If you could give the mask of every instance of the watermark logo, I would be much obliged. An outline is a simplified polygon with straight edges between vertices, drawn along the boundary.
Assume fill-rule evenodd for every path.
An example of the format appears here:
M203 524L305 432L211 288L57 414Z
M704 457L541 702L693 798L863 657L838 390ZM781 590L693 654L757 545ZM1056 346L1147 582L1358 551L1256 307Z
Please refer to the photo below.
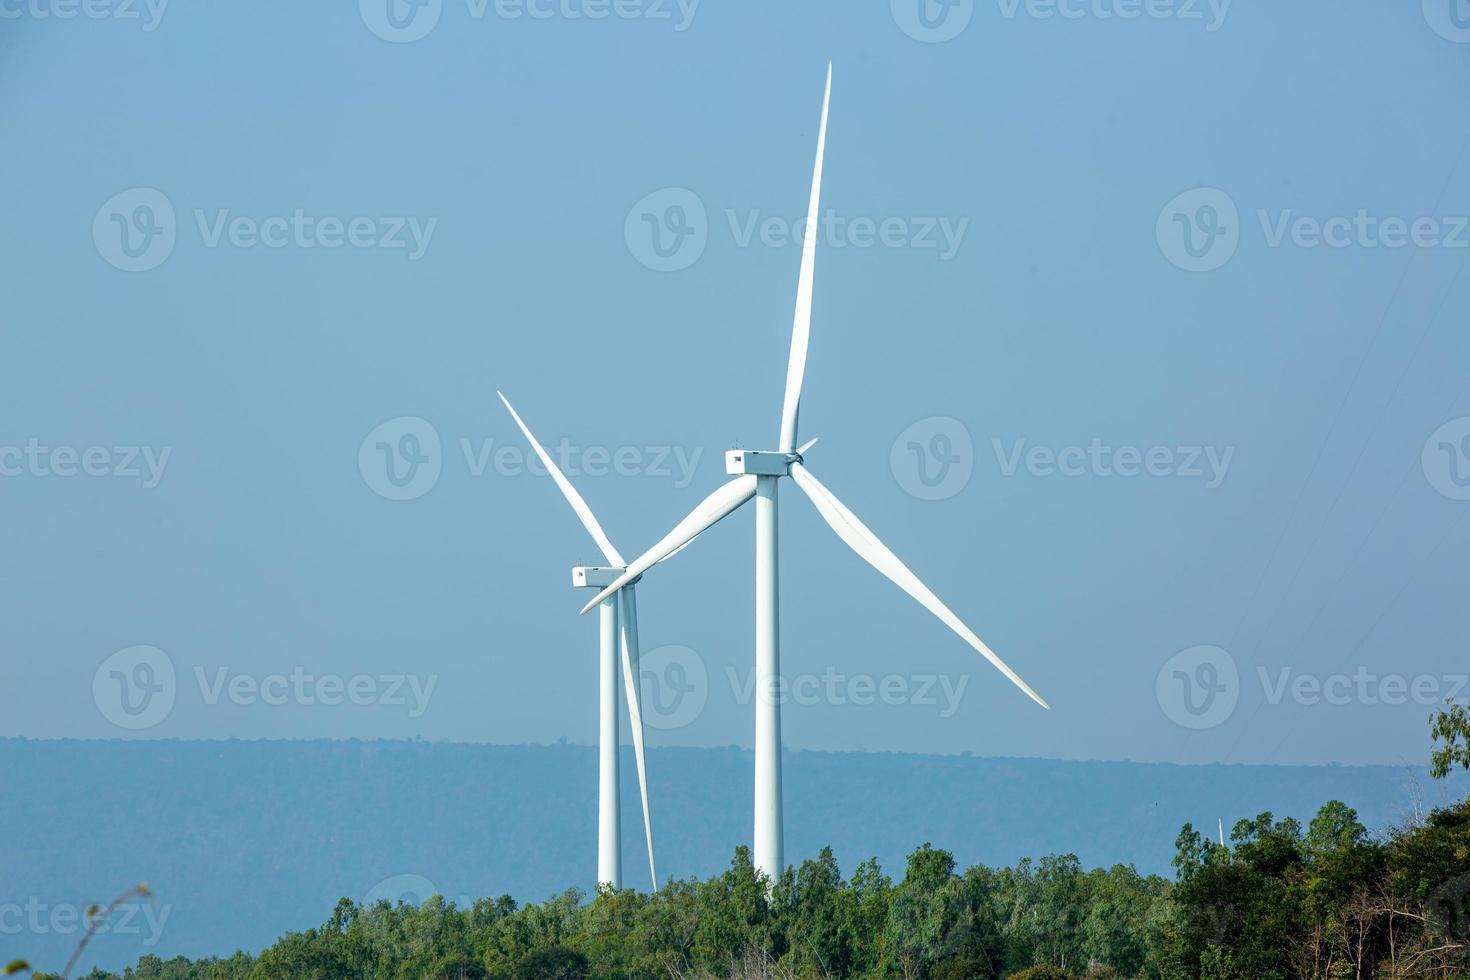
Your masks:
M943 43L956 37L968 27L974 12L974 0L890 0L890 11L894 21L905 34L921 43Z
M1470 0L1422 0L1422 9L1425 19L1429 25L1438 35L1447 40L1459 43L1470 43Z
M177 691L176 677L173 662L165 652L155 646L137 645L117 651L102 662L93 676L93 700L101 714L112 724L127 730L141 730L153 727L165 720L173 708Z
M1166 661L1157 674L1155 691L1158 704L1169 719L1184 728L1198 730L1216 727L1229 719L1237 707L1240 691L1239 674L1234 658L1223 648L1210 645L1200 645L1180 651Z
M112 266L126 272L143 272L156 268L172 254L177 236L177 223L173 205L166 195L154 188L138 187L122 191L107 200L96 213L92 228L93 242L100 256Z
M641 708L645 725L660 730L676 730L688 726L703 714L709 695L709 679L706 665L698 653L687 646L665 645L642 654L638 664L641 693Z
M940 500L955 496L968 485L974 470L974 446L969 430L960 420L950 417L936 416L918 420L899 433L890 448L890 468L898 484L909 494L922 500Z
M359 0L359 13L364 23L371 32L382 40L394 43L410 43L424 38L436 27L442 11L442 0Z
M679 271L690 267L701 257L707 245L709 232L708 216L702 199L690 189L679 187L665 187L644 196L630 210L625 220L624 232L625 242L630 253L639 263L654 271L663 272Z
M1065 477L1132 478L1141 477L1193 479L1201 481L1206 489L1215 490L1224 483L1235 454L1234 446L1217 447L1207 445L1149 446L1124 445L1113 446L1094 436L1087 445L1048 446L1039 444L1031 445L1023 438L1013 439L1008 446L1000 437L992 437L991 443L997 466L1004 477L1011 478L1023 469L1033 477L1061 476Z
M1235 255L1241 236L1239 213L1233 199L1221 189L1201 187L1181 193L1168 202L1161 211L1156 222L1156 239L1163 256L1177 267L1190 272L1208 272L1222 267Z
M386 499L400 501L416 499L429 492L438 481L442 467L442 450L439 434L432 424L420 417L402 416L385 421L368 433L359 447L358 463L361 476L369 488Z
M390 876L374 884L363 896L359 904L365 907L371 907L385 901L395 908L400 904L407 904L415 908L420 907L433 896L441 893L432 880L420 874L403 873Z
M1431 487L1446 498L1457 500L1470 500L1470 416L1447 421L1426 439L1421 455L1422 470Z

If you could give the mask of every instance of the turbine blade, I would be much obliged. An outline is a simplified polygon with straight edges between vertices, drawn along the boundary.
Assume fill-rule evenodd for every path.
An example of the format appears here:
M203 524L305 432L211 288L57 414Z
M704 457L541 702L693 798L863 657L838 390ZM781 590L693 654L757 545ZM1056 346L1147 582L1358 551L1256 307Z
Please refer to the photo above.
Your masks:
M585 614L663 558L668 556L749 500L755 493L757 476L747 474L732 479L705 498L661 540L627 567L624 573L588 603L580 612Z
M561 471L541 444L532 433L502 392L496 392L546 468L554 481L610 565L622 566L626 563L608 538L587 503Z
M791 452L795 446L800 397L809 342L820 195L831 84L831 66L829 62L820 121L817 147L805 229L791 344L783 403L779 447L780 452Z
M691 539L661 558L656 564L668 560L672 558L694 543L700 535L696 535Z
M628 707L644 822L652 886L652 890L657 891L659 883L655 865L644 746L644 729L641 711L641 694L638 664L640 654L635 587L630 585L621 592L621 640L624 687Z
M1049 709L1049 705L1006 664L967 626L844 505L799 462L791 465L791 478L810 499L823 518L845 543L861 557L911 596L953 630L1038 704Z
M813 438L804 443L795 450L797 455L803 455L808 451L819 441L819 437L813 437Z

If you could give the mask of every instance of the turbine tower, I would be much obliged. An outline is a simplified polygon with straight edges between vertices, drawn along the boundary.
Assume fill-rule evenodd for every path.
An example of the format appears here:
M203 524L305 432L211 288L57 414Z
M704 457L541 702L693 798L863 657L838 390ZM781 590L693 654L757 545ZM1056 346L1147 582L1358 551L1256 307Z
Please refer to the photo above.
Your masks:
M712 493L652 548L633 562L581 611L585 613L637 579L651 567L689 544L694 538L751 499L756 501L755 572L755 654L756 706L754 816L754 864L774 882L785 867L783 847L780 707L777 698L779 675L778 483L789 476L843 542L947 625L1044 709L1050 706L1015 673L806 468L803 454L810 444L796 448L798 413L810 333L817 224L831 83L831 64L827 73L804 239L777 449L773 451L730 450L726 455L726 472L734 478Z
M627 702L640 791L652 887L658 889L647 787L643 729L637 667L639 648L635 585L627 584L618 596L609 596L594 604L600 605L599 654L599 769L598 884L618 889L622 888L617 687L620 649L624 691ZM503 393L496 392L575 513L609 564L572 568L574 588L601 588L618 579L627 566L585 501L529 429Z

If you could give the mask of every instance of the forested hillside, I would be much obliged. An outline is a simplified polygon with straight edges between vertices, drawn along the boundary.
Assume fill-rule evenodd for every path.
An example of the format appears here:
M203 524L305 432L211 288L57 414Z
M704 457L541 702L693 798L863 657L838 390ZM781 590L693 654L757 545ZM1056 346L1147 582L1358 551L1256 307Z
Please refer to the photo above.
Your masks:
M1462 978L1470 965L1470 804L1435 812L1426 824L1374 841L1349 807L1330 801L1306 826L1265 813L1236 823L1228 846L1213 843L1186 827L1177 839L1173 882L1123 866L1085 871L1071 854L995 871L980 865L958 874L952 854L926 845L909 854L904 873L895 882L872 860L859 864L846 879L829 849L789 871L773 886L754 871L744 848L721 876L671 882L654 895L605 891L588 904L577 890L523 908L507 895L461 908L436 896L421 905L341 901L323 926L283 938L258 955L198 961L149 957L122 974L130 980L202 980L462 978L520 980L640 977L929 977L935 980L1153 977L1171 980L1268 980L1272 978ZM112 980L118 975L95 971L88 980Z
M591 889L595 863L596 756L592 749L570 745L506 747L405 742L35 742L0 740L6 792L0 795L0 902L24 928L0 932L0 956L25 956L55 968L77 941L76 909L110 898L128 883L147 880L156 896L93 943L83 964L120 969L145 955L201 957L292 946L278 937L319 925L341 897L421 900L438 891L461 910L454 930L495 920L517 930L558 908L581 924L606 914L597 903L574 915L564 900L535 905L570 888ZM1267 810L1307 828L1324 800L1343 799L1369 831L1382 837L1433 805L1464 798L1466 788L1389 768L1184 766L793 751L786 758L788 858L798 864L830 846L834 860L806 872L832 881L837 866L858 893L885 873L902 883L909 856L927 840L948 849L958 867L1011 868L959 875L949 888L974 888L976 881L1013 883L1081 880L1081 869L1131 865L1139 872L1090 872L1153 903L1175 876L1176 836L1187 821L1214 838L1219 817L1227 828ZM649 758L660 874L681 881L655 900L621 895L607 905L624 915L677 917L692 893L735 886L723 877L734 851L749 835L751 755L736 749L660 749ZM626 884L649 892L635 788L629 781L624 794ZM421 930L426 913L353 913L356 930ZM509 894L523 911L508 917L509 905L481 899ZM47 924L69 908L70 927ZM759 928L784 929L775 919Z

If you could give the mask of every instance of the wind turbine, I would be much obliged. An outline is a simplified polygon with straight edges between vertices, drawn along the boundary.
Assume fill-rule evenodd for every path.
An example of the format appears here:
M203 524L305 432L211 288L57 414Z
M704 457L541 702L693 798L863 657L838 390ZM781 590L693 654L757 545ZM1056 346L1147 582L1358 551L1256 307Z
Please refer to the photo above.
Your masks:
M780 736L780 709L776 694L779 675L778 533L777 508L779 478L789 476L843 542L947 625L1044 709L1050 706L1015 673L806 468L803 454L810 444L796 448L798 410L810 336L817 220L831 84L831 64L827 72L799 277L778 444L776 451L730 450L726 455L727 474L735 477L707 497L652 548L634 561L581 611L586 612L641 576L648 568L686 546L694 538L751 499L756 501L755 570L755 636L756 702L754 818L754 864L774 882L784 868Z
M659 887L655 865L646 775L643 728L637 669L639 649L635 585L627 584L618 596L606 597L593 605L600 605L599 656L600 679L598 884L621 889L621 848L617 687L618 651L621 646L621 664L639 783L651 879L655 890ZM571 570L574 588L600 588L618 579L627 565L603 530L587 503L558 467L504 395L496 391L503 403L609 565L602 566L576 566Z

